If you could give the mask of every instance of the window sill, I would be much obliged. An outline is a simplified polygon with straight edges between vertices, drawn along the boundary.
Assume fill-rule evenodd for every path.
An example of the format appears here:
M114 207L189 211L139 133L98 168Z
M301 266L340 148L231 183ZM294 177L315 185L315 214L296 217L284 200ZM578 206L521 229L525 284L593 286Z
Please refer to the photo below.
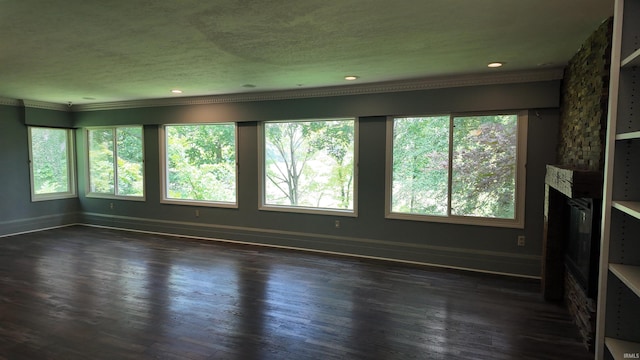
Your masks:
M177 199L165 198L160 200L160 203L165 204L177 205L188 206L206 207L223 208L238 208L238 204L235 202L208 201L203 200Z
M387 213L384 218L389 219L415 221L430 222L445 223L463 225L469 225L491 227L513 228L518 229L524 229L524 221L519 219L504 219L496 218L474 217L452 216L434 216L397 213Z
M125 196L108 194L94 193L88 193L90 194L86 194L86 198L92 198L109 199L118 200L139 201L143 202L147 199L143 196Z
M353 217L357 217L357 211L355 210L338 209L320 208L316 208L297 206L289 206L267 205L260 205L259 210L263 211L267 211L284 212L306 214L327 215L334 216Z
M60 200L64 199L77 198L78 196L77 194L73 193L58 193L54 194L40 194L36 195L32 194L31 200L32 202L36 202L54 200Z

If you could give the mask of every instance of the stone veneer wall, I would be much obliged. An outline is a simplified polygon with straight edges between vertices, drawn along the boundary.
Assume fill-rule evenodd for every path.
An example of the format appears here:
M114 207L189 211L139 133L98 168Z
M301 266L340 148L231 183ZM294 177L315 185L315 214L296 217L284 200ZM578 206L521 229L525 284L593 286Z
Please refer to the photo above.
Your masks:
M602 23L599 27L586 41L570 61L565 70L561 96L560 136L557 151L558 165L565 168L603 173L605 141L608 107L608 95L612 31L613 19L611 18ZM590 299L568 271L564 271L564 300L581 333L585 346L592 351L595 332L595 299Z
M569 168L592 171L602 171L604 166L603 160L605 143L610 62L612 27L612 17L602 23L598 29L589 37L570 61L565 70L561 98L561 110L560 137L558 147L558 159L559 165Z
M573 275L569 271L565 271L565 283L564 300L573 319L579 330L585 346L588 350L593 351L596 322L596 300L588 297Z

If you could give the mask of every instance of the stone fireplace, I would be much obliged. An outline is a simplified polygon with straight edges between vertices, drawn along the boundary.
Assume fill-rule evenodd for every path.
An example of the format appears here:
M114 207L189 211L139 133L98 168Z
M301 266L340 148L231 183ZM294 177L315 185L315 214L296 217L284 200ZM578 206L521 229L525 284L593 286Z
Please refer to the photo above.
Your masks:
M545 183L544 234L543 242L542 291L545 299L551 301L564 301L579 328L587 348L592 349L595 327L597 261L600 238L600 218L606 125L611 47L612 19L608 19L587 39L565 69L561 96L560 129L557 152L557 163L547 166Z
M549 301L564 301L579 328L586 347L591 349L595 332L596 301L600 230L600 216L602 197L602 174L598 172L586 171L564 168L548 164L545 180L545 193L542 288L544 298Z

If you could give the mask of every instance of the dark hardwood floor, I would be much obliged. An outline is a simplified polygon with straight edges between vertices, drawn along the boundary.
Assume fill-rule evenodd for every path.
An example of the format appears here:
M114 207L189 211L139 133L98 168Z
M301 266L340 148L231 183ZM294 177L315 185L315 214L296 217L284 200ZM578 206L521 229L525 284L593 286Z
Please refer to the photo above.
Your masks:
M562 306L542 301L537 281L335 257L258 247L225 244L78 226L0 238L0 359L400 359L588 359L592 357L578 339L578 331Z

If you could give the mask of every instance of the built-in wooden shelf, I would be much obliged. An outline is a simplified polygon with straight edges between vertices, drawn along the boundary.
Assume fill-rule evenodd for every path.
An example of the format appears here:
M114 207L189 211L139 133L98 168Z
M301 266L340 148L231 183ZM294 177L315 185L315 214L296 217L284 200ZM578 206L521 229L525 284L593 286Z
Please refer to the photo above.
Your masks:
M638 23L640 16L640 0L615 0L614 9L611 52L612 56L609 83L609 94L607 128L611 131L616 131L615 135L610 132L606 138L605 157L605 184L603 194L602 236L601 241L595 350L595 359L600 360L611 358L606 355L607 349L614 359L620 360L625 359L640 358L640 309L638 305L640 293L640 242L637 232L640 221L640 197L637 189L640 182L640 173L637 169L640 165L640 118L637 114L637 99L640 94L637 78L640 71L640 51L637 47L640 30ZM614 276L618 278L615 282L615 291L608 291L608 283ZM626 214L621 221L619 212ZM631 230L620 230L623 226ZM626 194L627 198L616 196ZM625 141L618 145L616 141ZM616 260L625 264L615 263Z
M640 202L636 201L613 201L612 206L617 209L637 219L640 219Z
M615 360L630 359L629 355L634 356L640 352L640 343L636 343L607 337L605 341L606 346L611 354ZM627 354L627 357L624 355Z
M640 131L634 131L636 132L621 133L616 135L616 140L629 140L640 139Z
M621 68L640 66L640 49L638 49L635 51L630 55L621 61Z
M617 277L638 296L640 297L640 266L618 264L610 263L609 266L609 270Z

